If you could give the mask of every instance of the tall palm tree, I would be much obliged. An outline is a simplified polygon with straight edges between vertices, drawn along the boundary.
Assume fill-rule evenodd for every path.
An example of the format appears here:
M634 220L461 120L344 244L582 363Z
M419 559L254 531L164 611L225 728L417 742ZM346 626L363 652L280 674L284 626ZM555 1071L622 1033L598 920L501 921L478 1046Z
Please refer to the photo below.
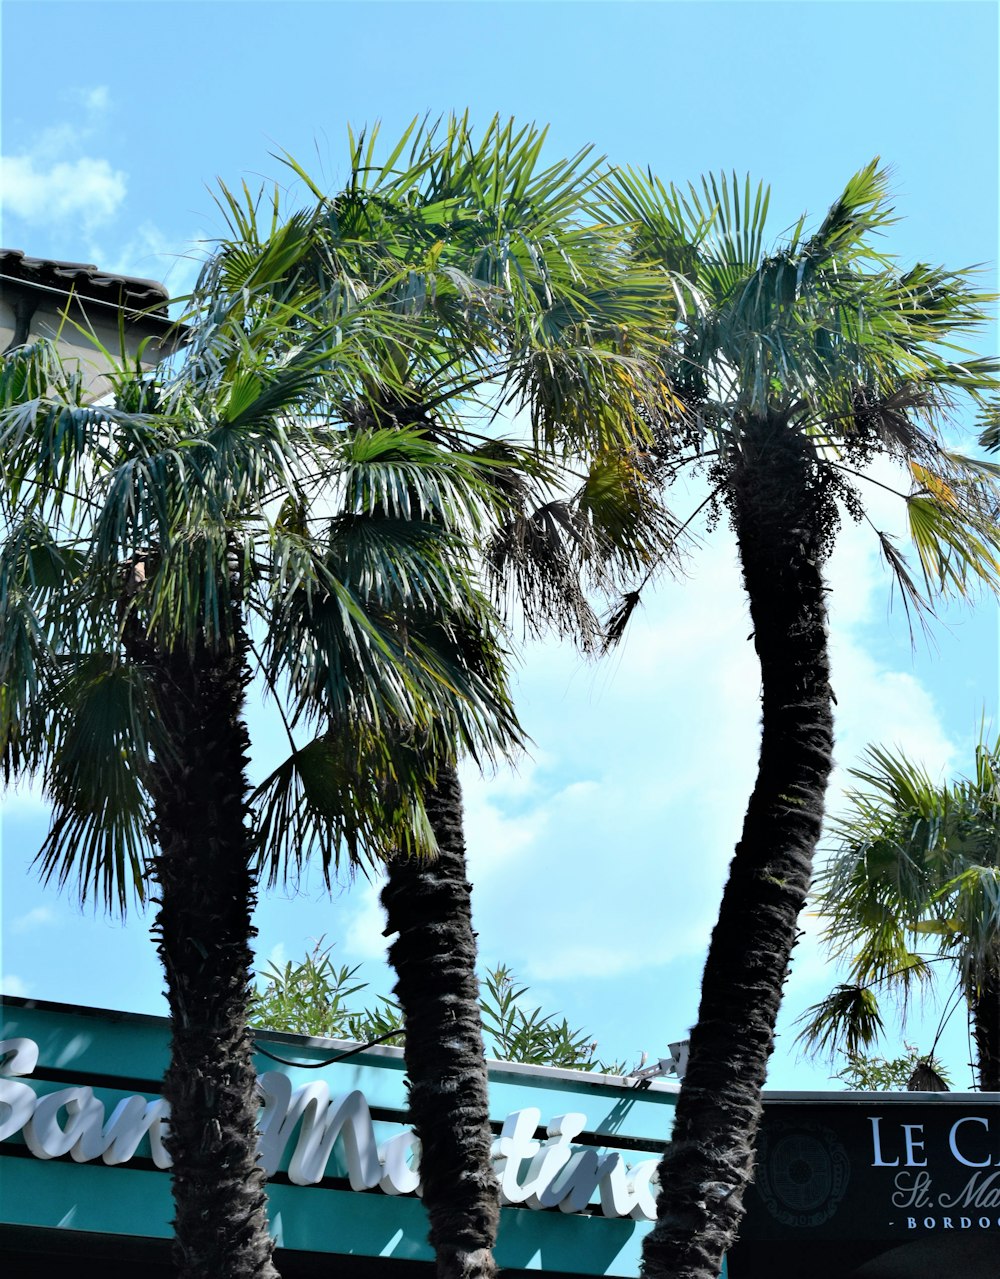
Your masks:
M329 197L292 162L318 203L313 222L316 253L303 274L320 298L375 289L400 322L398 346L384 351L401 383L361 403L356 421L422 431L428 438L493 463L500 515L483 550L497 586L514 580L529 627L547 625L593 640L599 628L579 584L581 570L599 578L617 554L633 568L646 560L645 539L660 531L654 518L632 519L646 492L637 482L614 483L621 441L633 448L657 407L650 395L644 415L637 394L646 374L641 335L660 279L622 260L620 229L583 221L581 208L601 169L586 153L545 166L539 161L545 131L494 120L477 140L465 116L427 127L412 125L384 162L375 161L375 137L352 140L350 180ZM491 1275L500 1196L490 1163L490 1125L457 760L462 741L444 725L441 733L420 743L427 772L426 813L437 851L432 862L390 856L383 898L404 1021L411 1119L422 1144L422 1194L440 1274L448 1279ZM524 407L531 419L531 451L502 441L485 425L504 402ZM566 479L557 464L568 453L586 472L584 482ZM234 254L253 220L233 207ZM466 633L466 661L474 670L479 662L474 635ZM621 340L631 324L633 333L627 354ZM625 538L630 519L640 537Z
M977 400L997 387L997 365L954 347L955 336L987 322L986 300L963 273L919 265L904 271L875 244L891 221L886 173L874 162L856 173L813 235L800 223L782 245L764 248L765 189L714 179L683 193L631 170L611 176L605 190L613 216L634 222L633 253L663 269L670 306L680 308L663 374L685 407L653 447L671 474L688 464L703 467L717 511L726 513L735 535L761 671L761 743L758 772L708 951L698 1015L670 1142L661 1164L657 1223L644 1244L643 1272L650 1279L715 1279L740 1221L744 1188L752 1176L754 1143L774 1028L821 827L833 739L824 567L842 515L868 520L857 486L872 460L886 456L901 465L904 502L922 570L922 583L887 534L877 535L910 607L928 609L934 594L966 594L977 581L996 591L999 582L996 469L949 450L937 428L963 392ZM619 630L633 598L615 620Z
M864 766L851 772L865 789L851 793L849 813L834 824L835 851L819 877L815 905L826 922L824 936L836 957L851 956L849 979L807 1012L803 1039L821 1049L845 1041L852 1052L872 1044L883 1027L878 996L886 991L901 996L905 1015L906 996L914 985L934 980L936 961L944 960L965 1000L977 1052L979 1085L985 1091L1000 1091L1000 742L976 745L974 775L941 785L902 754L876 747L869 748ZM937 955L927 954L926 944L937 942Z
M302 292L286 306L279 284L309 245L306 221L295 216L219 274L211 263L180 365L153 376L119 368L113 405L90 408L44 346L15 351L0 370L3 542L0 558L0 743L6 775L40 775L54 809L41 860L42 872L120 907L151 884L173 1031L167 1076L178 1274L201 1278L273 1276L262 1173L256 1162L258 1104L246 1016L260 841L317 833L327 849L374 847L387 829L412 830L414 754L384 744L387 721L417 739L441 721L490 748L517 736L495 651L481 643L476 671L463 665L455 631L495 632L484 598L474 588L466 542L494 491L476 464L410 431L351 427L336 407L367 385L383 390L386 379L372 359L376 331L394 341L389 317L374 304L345 296L339 312L305 324ZM278 702L289 737L305 728L313 740L296 747L283 772L249 795L244 692L255 673ZM383 775L396 786L359 796L355 774L328 766L381 742Z
M441 1279L486 1279L497 1272L492 1253L499 1225L499 1188L492 1169L487 1076L476 964L477 954L462 823L461 790L456 766L442 763L424 801L437 852L430 861L398 856L390 860L381 899L386 912L386 933L395 936L388 953L396 974L395 992L402 1010L409 1109L421 1147L421 1195L429 1217L429 1237Z

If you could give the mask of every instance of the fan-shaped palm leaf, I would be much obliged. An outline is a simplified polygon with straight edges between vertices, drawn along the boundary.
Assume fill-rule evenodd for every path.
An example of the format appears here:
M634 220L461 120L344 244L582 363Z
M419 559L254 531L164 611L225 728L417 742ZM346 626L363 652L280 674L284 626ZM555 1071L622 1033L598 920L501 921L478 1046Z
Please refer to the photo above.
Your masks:
M826 923L824 935L835 957L850 957L852 981L877 1014L877 996L887 991L905 998L912 977L928 981L942 962L955 971L975 1028L983 1088L997 1088L1000 1041L995 1005L1000 993L1000 865L997 858L1000 793L996 763L1000 744L977 746L975 776L940 785L901 753L870 747L865 765L852 773L866 788L851 795L851 813L835 826L836 848L819 881L818 908ZM864 1023L836 1010L829 999L808 1012L801 1038L815 1047L832 1048L844 1043L869 1046L883 1028L874 1019ZM925 947L936 945L936 953L928 954Z

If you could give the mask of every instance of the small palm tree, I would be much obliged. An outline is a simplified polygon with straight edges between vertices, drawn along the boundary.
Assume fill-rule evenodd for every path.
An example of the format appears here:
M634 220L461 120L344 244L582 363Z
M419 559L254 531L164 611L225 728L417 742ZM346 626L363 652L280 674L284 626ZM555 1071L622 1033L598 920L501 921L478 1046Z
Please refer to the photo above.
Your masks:
M869 748L864 767L851 772L864 789L851 793L849 814L834 824L836 848L819 879L815 905L826 922L824 935L835 958L851 957L849 979L808 1012L802 1038L820 1050L844 1043L850 1053L872 1045L883 1028L878 996L885 992L899 994L905 1015L907 997L915 985L933 981L939 962L952 972L966 1004L977 1050L979 1083L983 1090L1000 1092L1000 741L976 745L974 776L941 785L903 755L877 747ZM926 943L936 943L936 953L928 954Z
M288 306L280 285L309 246L306 221L294 217L221 273L210 263L180 364L151 376L119 368L113 405L90 407L44 346L15 351L0 370L0 498L5 528L0 560L0 743L6 775L40 775L53 806L52 826L40 856L43 874L120 908L151 885L172 1026L171 1056L163 1091L170 1104L177 1273L200 1279L273 1275L262 1173L256 1162L257 1100L247 1008L259 850L266 841L276 855L304 837L356 855L392 832L395 843L421 824L412 797L420 756L393 746L382 727L392 723L400 740L433 736L439 725L490 750L517 736L491 635L498 629L472 580L467 546L494 493L481 467L412 431L352 425L338 409L387 384L371 353L394 339L393 325L377 300L348 298L321 323L304 320L308 299L300 291ZM244 692L255 673L277 701L293 748L286 766L250 795ZM360 753L380 760L378 792L352 766ZM462 633L481 634L475 671L463 663Z
M901 465L901 493L919 558L922 582L887 534L877 536L909 606L926 612L934 596L999 585L996 468L951 451L937 429L962 394L980 400L997 388L997 361L975 358L954 345L956 336L988 322L987 300L963 273L920 265L903 270L875 244L892 220L886 172L874 162L856 173L813 235L800 223L782 245L765 249L766 190L718 178L681 194L648 175L619 171L605 186L612 217L633 222L632 253L661 269L674 324L663 376L683 408L654 435L653 451L670 477L686 466L702 467L711 487L708 502L727 515L735 535L761 670L762 732L758 773L708 952L699 1011L670 1141L661 1165L658 1221L644 1244L644 1274L651 1279L715 1279L742 1215L743 1190L752 1176L754 1142L774 1028L822 823L833 739L824 567L843 515L868 521L858 486L873 459L886 457ZM617 634L637 596L631 596L615 620Z

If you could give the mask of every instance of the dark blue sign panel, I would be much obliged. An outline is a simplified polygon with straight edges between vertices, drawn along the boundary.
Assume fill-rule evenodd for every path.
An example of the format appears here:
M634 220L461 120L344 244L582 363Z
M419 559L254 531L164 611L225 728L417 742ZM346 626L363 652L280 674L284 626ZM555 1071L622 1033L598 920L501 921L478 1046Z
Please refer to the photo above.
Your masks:
M778 1275L808 1274L811 1279L991 1279L1000 1277L1000 1097L854 1094L836 1100L768 1101L758 1152L756 1183L748 1195L740 1242L730 1257L730 1279L772 1279Z

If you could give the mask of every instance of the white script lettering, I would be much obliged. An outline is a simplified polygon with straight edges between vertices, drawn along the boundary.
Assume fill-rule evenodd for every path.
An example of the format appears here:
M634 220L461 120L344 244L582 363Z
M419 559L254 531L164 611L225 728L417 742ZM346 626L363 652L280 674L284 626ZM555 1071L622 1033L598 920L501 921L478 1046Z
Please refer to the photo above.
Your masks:
M350 1187L357 1192L378 1187L388 1195L420 1194L419 1142L408 1128L379 1145L366 1098L359 1090L332 1097L325 1082L315 1081L293 1089L291 1079L278 1072L266 1072L257 1079L261 1099L259 1160L268 1177L278 1171L287 1147L295 1139L288 1167L288 1179L296 1185L318 1184L327 1174L327 1165L339 1141ZM541 1116L539 1109L527 1108L508 1114L492 1150L503 1203L581 1213L597 1195L603 1216L655 1221L656 1159L643 1159L629 1168L619 1152L571 1145L586 1128L586 1115L574 1112L554 1117L546 1127L547 1140L535 1139ZM20 1132L31 1153L43 1160L69 1155L78 1163L101 1159L110 1166L129 1162L147 1137L152 1163L163 1170L172 1166L164 1141L169 1125L169 1104L161 1098L125 1097L106 1119L105 1105L88 1085L77 1085L41 1095L15 1078L32 1074L38 1063L38 1047L31 1039L0 1040L0 1141Z

